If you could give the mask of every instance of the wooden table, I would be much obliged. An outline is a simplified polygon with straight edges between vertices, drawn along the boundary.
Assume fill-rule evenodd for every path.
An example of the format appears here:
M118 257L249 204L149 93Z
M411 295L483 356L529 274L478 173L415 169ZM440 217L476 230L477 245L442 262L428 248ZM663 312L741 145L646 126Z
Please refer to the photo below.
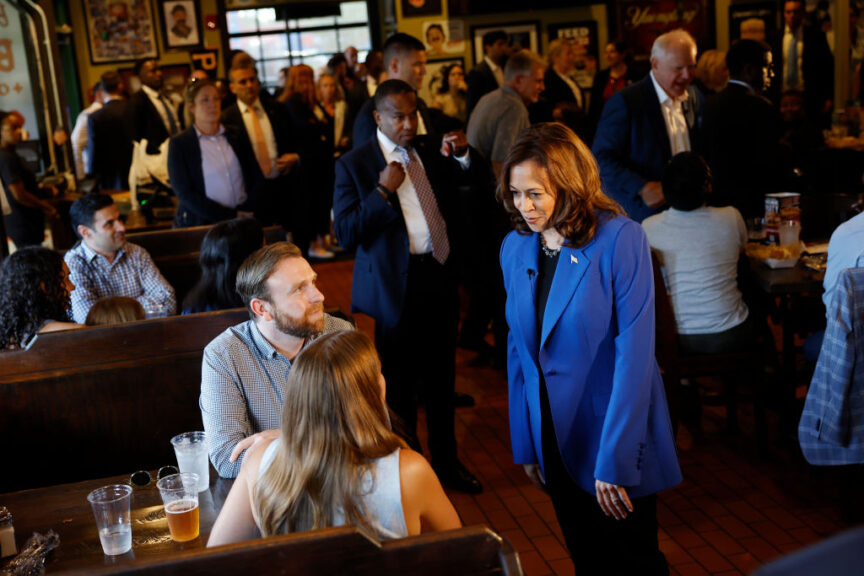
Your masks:
M114 477L4 494L0 494L0 506L6 506L12 514L19 552L33 532L45 533L53 529L60 536L60 544L49 557L46 563L46 573L51 574L63 570L92 568L102 566L129 564L136 559L163 556L167 554L204 548L213 525L234 480L219 478L211 466L209 490L199 493L200 525L200 536L191 542L177 543L171 539L160 495L155 483L156 473L151 471L153 481L146 487L133 487L131 513L133 549L121 556L104 556L100 543L94 517L86 496L93 490L106 485L129 483L129 474ZM4 566L8 559L0 563Z

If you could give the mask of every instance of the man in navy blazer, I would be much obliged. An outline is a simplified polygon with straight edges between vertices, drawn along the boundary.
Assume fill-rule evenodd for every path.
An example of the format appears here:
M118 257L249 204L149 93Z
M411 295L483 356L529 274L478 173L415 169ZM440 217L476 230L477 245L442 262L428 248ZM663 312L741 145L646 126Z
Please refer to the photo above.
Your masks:
M136 64L135 71L141 82L141 89L129 99L128 116L134 141L147 140L147 154L158 154L160 145L170 137L177 134L182 127L175 108L168 98L161 92L163 84L163 76L157 60L151 58L142 60Z
M605 192L622 206L632 219L639 222L662 209L665 203L660 180L666 164L677 153L693 149L697 141L701 107L699 91L690 86L694 77L697 49L695 41L686 31L678 29L659 36L654 42L651 55L651 72L646 78L627 87L613 95L605 106L596 132L592 150L597 160Z
M469 493L480 493L482 485L457 459L454 420L455 343L458 314L455 256L458 241L456 230L459 194L457 186L490 177L484 162L472 162L464 134L446 135L439 149L427 136L417 136L417 95L410 83L392 79L380 84L375 97L377 129L375 137L360 145L337 161L334 200L334 229L342 247L356 251L351 310L367 314L376 320L375 339L387 385L387 402L404 424L403 432L414 449L419 449L416 433L418 391L424 395L432 463L444 485Z
M466 100L467 115L469 116L479 101L484 95L497 89L504 84L505 80L503 71L509 52L509 38L506 32L500 29L488 32L483 35L482 41L484 53L484 59L470 71L466 79L468 89Z
M125 190L129 187L128 178L131 165L133 150L132 138L128 130L127 115L127 102L121 97L121 78L115 70L102 74L101 81L104 96L103 107L89 115L88 120L87 162L86 171L88 175L98 176L101 190Z

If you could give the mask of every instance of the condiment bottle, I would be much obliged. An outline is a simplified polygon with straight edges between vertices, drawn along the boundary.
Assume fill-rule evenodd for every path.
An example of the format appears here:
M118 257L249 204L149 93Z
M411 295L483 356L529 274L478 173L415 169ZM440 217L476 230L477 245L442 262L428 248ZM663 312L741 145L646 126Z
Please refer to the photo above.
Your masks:
M12 515L6 507L0 507L0 559L17 554L17 549L15 539L15 535Z

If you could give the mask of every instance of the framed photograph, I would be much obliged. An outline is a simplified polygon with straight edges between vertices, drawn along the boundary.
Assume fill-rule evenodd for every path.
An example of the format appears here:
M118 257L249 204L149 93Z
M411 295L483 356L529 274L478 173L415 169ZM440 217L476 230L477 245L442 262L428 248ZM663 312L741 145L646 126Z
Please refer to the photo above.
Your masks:
M647 60L654 41L659 35L677 28L683 28L691 34L699 47L714 46L714 0L623 0L616 4L619 24L618 28L621 38L628 46L637 60Z
M774 2L755 2L757 3L735 4L729 6L729 37L731 42L743 38L747 38L762 41L772 37L777 30L778 13L779 5Z
M508 34L509 42L512 47L518 47L530 50L535 53L539 53L539 22L533 21L534 22L512 23L507 23L496 25L488 25L472 27L472 35L474 46L473 52L475 65L482 61L484 56L482 41L484 34L497 30L502 30Z
M143 58L155 58L159 56L150 2L146 0L82 0L88 32L88 41L92 63L96 64L137 60Z
M454 22L444 20L440 21L427 21L423 22L423 38L428 58L446 58L454 54L460 54L465 52L464 31L463 23L459 21Z
M556 23L548 25L548 37L550 42L556 39L565 39L571 42L576 58L576 67L572 77L582 89L590 89L593 84L593 79L597 71L599 54L597 21L591 20L571 23Z
M202 43L202 33L200 25L200 17L199 0L160 0L161 31L164 43L166 49L175 49L198 48Z
M445 68L455 64L462 66L464 71L464 58L452 58L432 61L428 61L426 67L427 71L422 88L418 91L418 95L428 103L433 102L433 96L441 86L443 75L443 71Z
M421 16L442 16L442 0L400 0L402 16L404 18L409 18Z

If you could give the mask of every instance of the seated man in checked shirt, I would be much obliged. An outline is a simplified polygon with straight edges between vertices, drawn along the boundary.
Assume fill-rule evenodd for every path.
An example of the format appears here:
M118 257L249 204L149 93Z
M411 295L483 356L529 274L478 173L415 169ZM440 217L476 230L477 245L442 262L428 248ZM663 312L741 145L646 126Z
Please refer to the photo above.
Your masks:
M160 304L166 316L176 313L175 292L158 270L147 251L136 245L126 242L125 228L111 196L103 194L89 194L75 201L70 209L72 227L81 240L67 252L64 259L70 271L70 278L76 287L72 294L72 311L75 323L84 324L91 306L100 298L112 296L125 296L137 299L146 310Z
M250 313L250 320L228 329L217 337L205 348L202 367L200 406L209 447L210 459L220 476L233 479L240 471L241 453L258 440L277 438L280 431L284 387L294 359L313 340L323 333L354 329L349 322L329 316L323 312L324 297L316 286L317 276L296 245L280 242L263 247L246 259L237 274L236 289Z

